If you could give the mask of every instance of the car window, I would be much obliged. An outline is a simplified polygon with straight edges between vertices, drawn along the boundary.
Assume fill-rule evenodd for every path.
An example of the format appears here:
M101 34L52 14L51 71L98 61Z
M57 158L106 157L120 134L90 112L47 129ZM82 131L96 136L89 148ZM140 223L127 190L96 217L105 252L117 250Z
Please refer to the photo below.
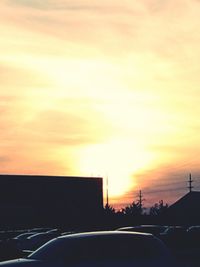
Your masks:
M66 240L59 239L55 239L48 242L44 245L28 256L27 258L40 260L49 261L56 261L59 259L63 259L63 254L70 250L70 246L68 246L68 242L66 242Z
M70 257L65 257L65 262L79 262L77 261L84 262L95 262L114 261L112 260L119 261L127 261L132 260L130 261L157 259L162 257L164 252L162 249L162 245L155 239L151 238L132 238L134 237L129 238L123 236L109 237L103 237L93 238L89 238L86 240L82 240L76 244L74 242L74 247L73 251L74 255L71 254Z

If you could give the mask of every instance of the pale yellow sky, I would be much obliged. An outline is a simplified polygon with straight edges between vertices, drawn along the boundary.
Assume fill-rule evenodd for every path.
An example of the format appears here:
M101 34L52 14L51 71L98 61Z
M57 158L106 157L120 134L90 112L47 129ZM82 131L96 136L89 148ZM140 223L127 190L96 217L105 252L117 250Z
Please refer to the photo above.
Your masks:
M199 166L200 161L198 157L200 149L199 136L200 123L199 119L200 109L199 101L200 95L200 63L200 22L199 18L200 8L200 0L143 0L139 1L55 0L38 1L34 0L2 0L0 4L0 80L1 84L0 97L0 141L0 173L8 173L101 176L109 178L110 203L117 206L128 204L135 198L139 190L143 190L147 204L162 199L167 202L171 202L187 192L186 181L190 171L196 178L196 185L198 185Z

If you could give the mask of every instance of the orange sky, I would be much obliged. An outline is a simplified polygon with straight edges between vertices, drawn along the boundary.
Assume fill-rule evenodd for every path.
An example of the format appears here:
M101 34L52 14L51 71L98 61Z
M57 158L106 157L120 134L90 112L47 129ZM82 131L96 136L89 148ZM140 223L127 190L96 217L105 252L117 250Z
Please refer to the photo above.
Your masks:
M196 0L143 0L139 1L127 0L123 1L113 0L109 1L85 0L1 0L0 7L0 80L1 84L0 97L0 124L0 173L99 176L108 177L109 182L110 204L123 206L137 199L137 193L141 188L147 205L161 199L170 203L187 192L186 186L189 173L191 171L195 180L194 185L197 191L200 159L198 157L200 149L199 135L200 123L199 117L200 111L200 75L200 45L200 2Z

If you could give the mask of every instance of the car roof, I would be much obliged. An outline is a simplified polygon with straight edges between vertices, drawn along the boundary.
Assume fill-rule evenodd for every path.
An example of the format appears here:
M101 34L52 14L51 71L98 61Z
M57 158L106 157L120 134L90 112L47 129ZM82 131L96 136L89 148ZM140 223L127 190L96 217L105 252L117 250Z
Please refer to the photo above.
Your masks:
M154 229L159 229L166 228L166 226L154 225L137 225L135 226L126 226L118 228L119 229L141 229L145 228Z
M130 237L144 238L153 237L153 235L148 233L131 232L127 231L120 232L117 231L97 231L93 232L86 232L70 234L62 236L59 236L58 239L73 238L73 239L78 238L95 237L93 238L101 236L104 237L118 237L122 236L127 237L129 236Z

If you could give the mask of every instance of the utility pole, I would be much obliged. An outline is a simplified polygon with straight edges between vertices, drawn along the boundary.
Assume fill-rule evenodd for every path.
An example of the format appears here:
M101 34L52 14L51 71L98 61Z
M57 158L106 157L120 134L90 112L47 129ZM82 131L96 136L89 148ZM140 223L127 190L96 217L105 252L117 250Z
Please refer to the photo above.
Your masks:
M106 178L106 205L108 208L109 204L109 198L108 185L108 175Z
M142 202L146 199L143 199L142 191L140 189L139 193L138 197L139 197L138 203L139 203L140 212L142 213Z
M140 189L139 194L139 204L141 210L142 207L142 191Z
M188 185L189 191L190 192L192 192L192 188L193 188L192 184L193 180L192 181L191 172L189 175L189 181L188 179L189 187Z

